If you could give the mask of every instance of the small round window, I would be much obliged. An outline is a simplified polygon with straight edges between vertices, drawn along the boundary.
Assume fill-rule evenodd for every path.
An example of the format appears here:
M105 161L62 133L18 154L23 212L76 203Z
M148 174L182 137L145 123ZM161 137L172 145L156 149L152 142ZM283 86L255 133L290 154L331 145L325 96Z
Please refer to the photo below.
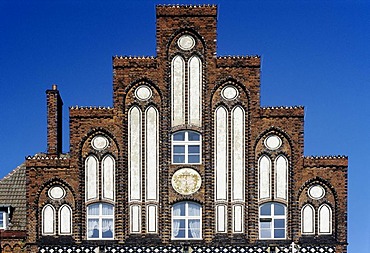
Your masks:
M59 186L55 186L51 188L48 193L49 197L53 199L58 200L64 198L66 193L65 194L65 190L61 187Z
M308 191L308 195L313 199L314 199L318 200L323 198L325 194L325 190L322 186L318 185L315 185L311 187L310 188Z
M194 38L188 35L184 35L180 37L177 42L179 47L183 50L190 50L195 46L195 42Z
M98 136L94 137L91 143L94 149L97 150L103 150L107 147L109 143L108 139L102 136Z
M272 136L268 136L265 140L264 143L266 147L267 148L271 150L275 150L279 148L282 144L282 143L281 139L278 136L274 135L270 135Z

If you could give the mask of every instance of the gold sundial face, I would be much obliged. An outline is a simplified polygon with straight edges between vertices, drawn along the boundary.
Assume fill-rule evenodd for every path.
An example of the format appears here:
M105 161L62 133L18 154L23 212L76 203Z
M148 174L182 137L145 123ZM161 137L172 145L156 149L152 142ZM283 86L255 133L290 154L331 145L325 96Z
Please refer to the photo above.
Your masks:
M198 191L201 185L201 177L197 171L193 169L189 168L182 168L175 172L172 178L172 186L176 192L177 192L183 195L189 195L194 193Z

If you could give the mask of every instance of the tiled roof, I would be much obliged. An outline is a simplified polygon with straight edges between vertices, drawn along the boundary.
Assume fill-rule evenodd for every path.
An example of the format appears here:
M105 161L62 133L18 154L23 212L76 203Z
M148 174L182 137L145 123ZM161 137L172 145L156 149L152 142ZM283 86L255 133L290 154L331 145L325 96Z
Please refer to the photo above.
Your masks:
M26 168L24 164L22 164L15 169L9 174L7 176L0 180L0 206L11 206L13 210L11 221L11 225L8 230L26 230Z

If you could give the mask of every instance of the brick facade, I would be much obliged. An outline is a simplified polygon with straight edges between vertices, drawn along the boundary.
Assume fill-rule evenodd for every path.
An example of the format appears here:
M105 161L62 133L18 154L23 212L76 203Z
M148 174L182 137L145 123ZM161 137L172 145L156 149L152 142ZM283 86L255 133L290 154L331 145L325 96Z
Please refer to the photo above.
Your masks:
M153 250L157 247L162 251L172 248L179 251L213 252L217 248L230 250L224 252L238 252L242 249L262 250L262 252L285 252L293 242L303 249L323 249L327 252L347 252L347 168L348 162L346 157L304 157L304 107L260 107L260 56L220 57L216 55L217 6L170 6L157 6L156 40L157 48L156 57L113 57L113 108L101 107L69 107L70 152L66 154L61 153L61 120L62 101L56 86L47 91L48 125L48 153L29 157L25 161L27 184L27 218L26 237L20 241L24 252L44 252L53 247L73 247L127 250L131 247L137 251L142 247ZM215 191L219 182L215 175L216 159L216 110L221 107L227 112L227 133L233 133L235 125L233 115L235 107L243 110L244 141L242 154L244 167L243 190L244 201L233 201L233 147L235 141L231 137L226 139L227 155L226 200L219 202L226 207L226 233L216 233ZM155 108L158 114L158 189L159 201L146 201L147 183L141 183L141 199L131 203L129 188L131 183L130 138L130 110L135 107L142 113L140 146L142 150L140 180L145 181L147 158L144 154L147 143L146 125L149 120L146 114L149 108ZM98 182L96 203L108 202L114 205L114 240L91 240L87 238L88 223L87 218L87 208L91 203L84 198L89 187L85 174L87 159L92 155L97 159L99 168L103 166L103 160L108 155L115 160L114 201L104 201L105 182ZM284 239L261 239L259 229L259 207L265 203L281 203L272 193L277 191L277 174L270 171L271 195L266 201L259 198L259 159L264 156L276 162L279 156L285 157L287 162L287 197L282 203L287 207ZM191 82L190 73L184 74L184 115L188 115L183 124L174 125L170 123L173 116L171 95L172 65L175 56L181 56L188 65L192 56L197 56L201 63L201 125L189 124L191 115L189 86ZM171 218L173 205L183 201L190 201L202 205L201 240L172 240L171 233L173 224ZM201 134L201 162L197 164L172 164L171 136L178 131L193 131ZM43 208L49 204L55 209L55 219L59 219L58 209L67 204L72 210L72 232L68 235L59 235L61 223L55 222L55 234L49 235L43 232ZM315 210L315 216L324 204L331 208L330 233L319 233L319 217L314 220L315 234L302 234L302 208L309 203ZM200 174L201 187L192 194L181 194L172 187L171 183L174 173L182 168L190 168ZM131 233L130 207L135 204L140 207L141 215L140 233ZM151 203L158 208L157 233L147 232L148 207ZM242 206L242 233L232 232L235 221L233 214L235 205ZM178 41L184 35L193 37L195 43L190 50L181 48ZM110 145L100 150L91 145L93 138L103 135ZM277 136L282 144L275 150L267 147L265 141L270 136ZM56 186L64 188L64 196L60 199L51 199L49 191ZM136 92L143 84L151 90L150 99L140 99ZM314 185L325 191L325 197L312 198L308 192ZM231 86L239 94L233 99L225 98L224 89ZM19 252L8 250L3 246L5 252ZM9 245L13 244L9 238Z

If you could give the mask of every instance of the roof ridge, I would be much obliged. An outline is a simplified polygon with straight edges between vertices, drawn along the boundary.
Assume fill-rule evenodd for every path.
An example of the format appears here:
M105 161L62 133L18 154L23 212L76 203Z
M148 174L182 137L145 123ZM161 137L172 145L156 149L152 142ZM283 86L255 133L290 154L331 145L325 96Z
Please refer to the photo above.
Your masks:
M296 105L292 106L271 106L261 107L262 110L266 110L281 109L297 109L304 108L304 106L300 105Z
M22 164L18 166L2 178L0 179L0 183L4 180L8 179L9 178L15 174L17 171L18 173L18 170L25 168L25 166L24 168L25 163L22 163Z
M157 57L153 56L130 56L132 55L126 56L120 56L116 55L114 56L113 57L113 58L120 59L154 59Z
M311 155L313 156L306 156L303 158L310 159L339 159L348 158L348 156L344 155L331 155L317 156Z

